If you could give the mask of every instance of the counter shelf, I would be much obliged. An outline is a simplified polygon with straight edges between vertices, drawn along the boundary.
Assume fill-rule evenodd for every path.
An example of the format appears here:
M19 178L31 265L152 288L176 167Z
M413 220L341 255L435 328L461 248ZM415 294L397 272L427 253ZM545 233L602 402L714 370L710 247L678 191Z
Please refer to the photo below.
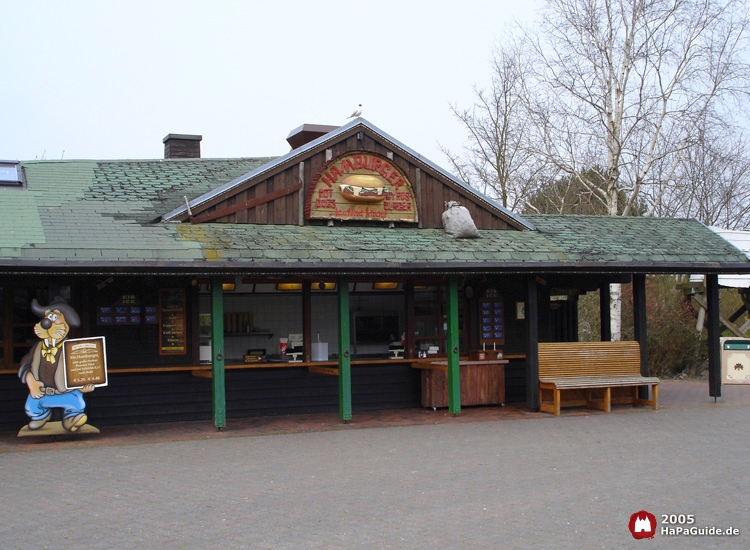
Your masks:
M351 366L409 363L415 368L442 370L447 370L447 358L437 356L428 358L380 359L352 359ZM108 368L108 374L127 374L161 372L178 372L182 371L193 372L210 372L212 369L211 365L197 364L195 365L165 366ZM338 361L317 361L315 362L300 362L296 363L286 362L225 363L225 370L269 368L309 367L314 366L338 368ZM525 359L525 354L504 354L503 360L512 360ZM17 375L19 369L1 369L0 375ZM469 357L462 357L459 361L463 364L469 361ZM445 368L438 364L445 360ZM424 366L420 367L415 365L432 365L433 366Z

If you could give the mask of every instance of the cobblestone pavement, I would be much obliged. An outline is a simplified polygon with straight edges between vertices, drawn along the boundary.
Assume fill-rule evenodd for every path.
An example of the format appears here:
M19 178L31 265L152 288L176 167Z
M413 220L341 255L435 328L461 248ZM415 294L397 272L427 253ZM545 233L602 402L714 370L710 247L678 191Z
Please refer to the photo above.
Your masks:
M231 420L221 433L205 423L102 428L102 434L41 441L0 433L0 546L4 549L245 548L249 549L430 548L750 548L750 476L746 465L750 450L750 387L726 387L717 404L708 394L706 381L663 382L660 389L661 410L615 406L611 414L577 409L566 411L561 417L529 412L520 407L465 409L459 417L429 410L356 413L351 424L339 423L334 414L270 419ZM696 528L739 528L739 537L667 537L658 532L653 540L635 540L627 529L630 515L644 509L657 516L693 514Z

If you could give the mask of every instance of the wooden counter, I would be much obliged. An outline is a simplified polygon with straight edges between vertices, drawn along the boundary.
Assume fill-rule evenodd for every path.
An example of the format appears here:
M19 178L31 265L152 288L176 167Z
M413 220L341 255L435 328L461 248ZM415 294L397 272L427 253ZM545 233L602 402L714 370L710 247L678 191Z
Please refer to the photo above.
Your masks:
M306 368L311 372L328 375L338 375L338 361L302 362L267 362L241 363L232 361L225 364L225 370L263 369L276 368ZM447 362L444 358L433 357L429 358L411 359L406 358L396 359L352 359L351 366L373 366L391 364L408 363L414 368L442 372L444 377L447 370ZM211 378L212 365L201 364L201 365L165 366L153 366L114 368L108 369L108 374L133 374L179 372L191 372L194 376ZM479 361L470 361L467 356L460 359L462 374L467 367L485 365L502 365L508 363L508 359L524 359L526 355L520 354L510 355L506 354L503 360ZM14 369L0 369L0 375L17 375L18 370ZM502 402L504 398L504 373L501 377L503 384ZM462 391L462 404L469 404L464 399Z
M507 358L498 360L476 361L463 360L459 361L461 400L461 406L482 405L505 405L505 365L509 362ZM430 362L412 362L412 368L421 369L422 387L422 407L443 408L448 406L447 369L447 361L432 361Z

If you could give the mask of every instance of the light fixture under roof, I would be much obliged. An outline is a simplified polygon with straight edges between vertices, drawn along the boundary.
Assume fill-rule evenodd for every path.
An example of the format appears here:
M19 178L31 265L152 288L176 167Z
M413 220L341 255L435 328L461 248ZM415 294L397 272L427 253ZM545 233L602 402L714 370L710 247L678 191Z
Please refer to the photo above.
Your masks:
M275 286L277 291L298 291L302 289L302 283L279 283Z
M395 282L374 282L373 285L373 290L397 290L399 283Z

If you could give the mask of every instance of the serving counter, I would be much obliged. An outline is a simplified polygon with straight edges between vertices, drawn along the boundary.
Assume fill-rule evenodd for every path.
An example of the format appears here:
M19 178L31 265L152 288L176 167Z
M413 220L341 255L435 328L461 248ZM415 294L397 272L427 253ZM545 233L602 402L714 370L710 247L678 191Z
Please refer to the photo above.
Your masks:
M478 361L464 360L459 361L461 406L479 405L505 405L505 365L510 361L503 359ZM421 402L423 407L443 408L448 406L447 361L432 361L428 362L412 362L412 368L421 369L422 398Z

